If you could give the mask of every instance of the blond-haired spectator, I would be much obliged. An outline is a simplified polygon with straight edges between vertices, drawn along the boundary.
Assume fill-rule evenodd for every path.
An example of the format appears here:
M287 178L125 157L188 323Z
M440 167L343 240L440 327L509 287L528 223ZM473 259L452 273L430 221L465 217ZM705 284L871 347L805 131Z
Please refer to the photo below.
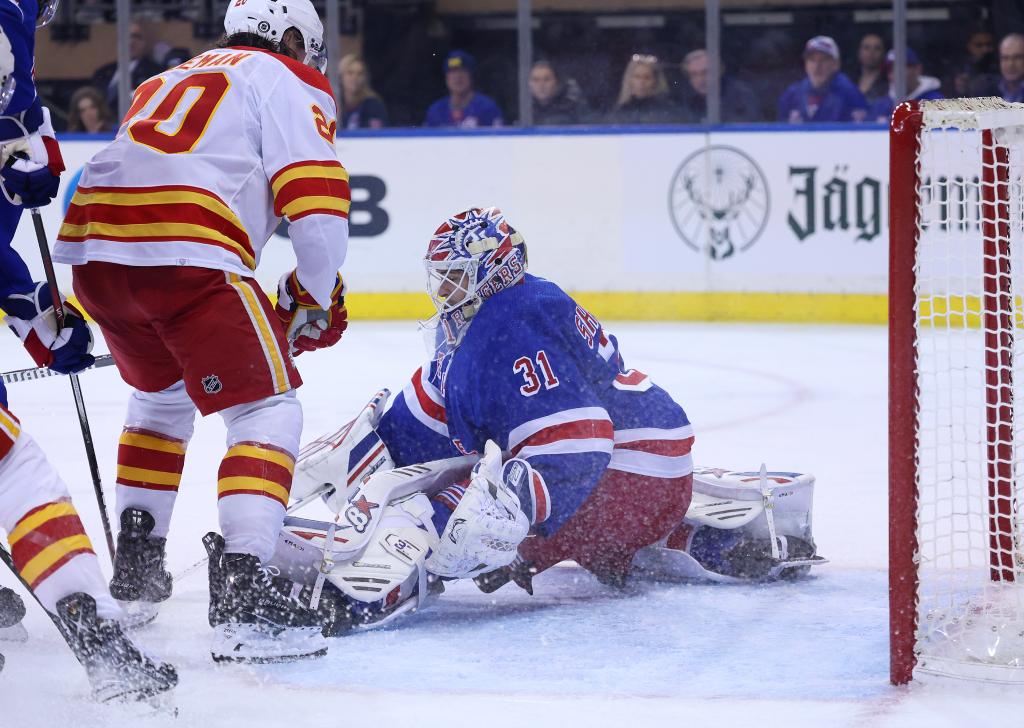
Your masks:
M608 116L608 122L615 124L662 124L679 122L681 114L680 109L670 97L665 75L654 56L635 54L628 63L623 75L621 89L617 102Z
M347 129L372 128L382 128L388 125L388 117L386 108L378 93L372 87L368 70L363 58L355 54L347 54L340 61L338 66L342 89L342 102L341 127Z
M76 90L71 98L69 106L67 131L72 132L97 133L105 133L113 131L116 127L113 114L99 90L91 86L85 86Z

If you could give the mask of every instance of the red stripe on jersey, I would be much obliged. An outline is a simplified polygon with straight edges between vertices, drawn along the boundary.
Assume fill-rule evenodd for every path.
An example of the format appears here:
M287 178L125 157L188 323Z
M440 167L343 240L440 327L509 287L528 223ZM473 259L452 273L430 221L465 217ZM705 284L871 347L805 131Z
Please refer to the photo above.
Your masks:
M314 160L312 161L300 161L289 164L283 167L274 174L270 180L271 186L284 173L293 169L304 167L325 167L344 168L338 160Z
M637 370L631 370L623 374L617 374L615 380L621 384L632 385L636 385L642 383L647 377L647 375Z
M289 215L289 220L292 222L296 221L311 215L330 215L339 217L343 219L348 219L348 214L344 212L334 209L327 209L314 208L295 214Z
M694 440L694 436L679 440L661 440L649 439L615 444L615 449L636 451L663 456L672 457L684 456L690 453Z
M512 449L513 456L527 446L541 446L565 440L584 439L613 439L613 426L610 420L579 420L566 423L558 424L542 429L526 438Z
M350 485L359 478L360 474L364 471L385 448L383 441L381 444L366 457L363 460L359 466L348 479L348 485Z
M91 223L101 223L117 225L135 224L156 225L163 223L185 223L215 230L234 241L248 253L254 255L253 247L246 232L226 218L197 203L166 203L148 204L141 202L136 205L110 205L101 203L71 204L65 218L65 223L75 225L87 225Z
M412 380L413 387L419 404L424 413L431 418L439 422L446 424L446 411L444 406L437 403L428 395L422 382L422 377L423 371L421 366L414 374Z
M218 499L231 496L244 495L248 495L265 497L280 504L287 509L287 499L283 499L275 493L261 489L235 489L228 492L218 493Z
M305 197L321 196L336 198L343 201L350 201L351 197L349 182L344 180L318 176L314 175L301 177L286 182L277 192L274 202L274 211L277 216L283 216L285 208L295 200Z
M544 522L550 515L550 504L546 485L539 473L532 472L532 482L534 498L534 524Z

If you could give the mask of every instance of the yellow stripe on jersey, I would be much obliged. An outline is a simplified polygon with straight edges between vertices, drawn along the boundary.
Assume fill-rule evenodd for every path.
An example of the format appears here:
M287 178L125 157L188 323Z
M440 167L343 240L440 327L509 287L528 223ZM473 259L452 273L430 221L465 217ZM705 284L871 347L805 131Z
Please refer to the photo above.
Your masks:
M342 181L349 181L349 174L342 165L308 164L288 168L273 178L272 183L273 194L276 197L284 186L290 182L299 179L311 178L318 179L332 179Z
M182 477L180 473L159 471L150 469L128 466L119 464L117 467L117 478L144 483L149 483L157 485L178 486Z
M120 444L179 455L184 455L186 451L186 447L183 443L137 432L125 431L120 438Z
M325 210L335 211L347 216L350 209L350 201L341 197L319 196L308 196L297 198L283 206L283 214L292 220L311 210Z
M42 508L22 519L8 535L8 542L12 548L27 534L47 522L56 518L67 516L77 516L77 512L70 502L54 502Z
M270 480L248 476L230 476L218 480L218 497L223 497L234 494L240 491L249 494L256 492L263 493L284 504L289 501L289 489Z
M130 206L162 204L193 204L201 206L223 217L245 234L245 227L235 213L218 199L210 195L186 190L158 190L127 193L121 192L88 192L76 191L71 204L79 205L98 204L121 206Z
M80 534L64 538L51 544L43 549L26 563L24 567L20 569L21 576L31 585L45 572L55 565L58 561L71 552L76 551L93 551L88 535Z

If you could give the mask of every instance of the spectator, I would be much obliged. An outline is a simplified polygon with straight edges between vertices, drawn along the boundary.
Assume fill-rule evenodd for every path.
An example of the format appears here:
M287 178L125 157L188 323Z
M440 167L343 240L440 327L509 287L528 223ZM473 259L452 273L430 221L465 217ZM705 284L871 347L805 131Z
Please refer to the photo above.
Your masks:
M132 93L143 82L149 78L160 73L164 70L148 53L149 45L144 28L138 23L132 23L130 30L129 52L130 60L130 71L129 88ZM91 84L103 93L110 108L114 109L118 108L118 85L119 77L116 60L101 67L94 73Z
M1024 35L1012 33L1003 38L999 45L999 75L989 75L977 78L971 89L971 96L998 96L1009 102L1024 102Z
M967 96L971 94L972 87L983 77L996 75L996 45L994 36L986 28L976 27L968 35L965 47L965 53L955 65L950 82L950 87L954 95L958 97Z
M387 126L388 118L385 106L379 95L371 86L368 72L364 60L356 54L347 54L339 61L339 72L342 89L342 100L341 127L345 129L371 128L376 129Z
M682 85L681 104L683 120L687 123L707 123L707 96L709 84L709 62L706 50L698 49L687 54L681 63L681 68L686 79ZM730 75L723 73L721 77L721 121L726 123L761 120L757 97L751 87Z
M444 66L446 84L450 95L433 103L427 110L425 125L432 127L449 127L472 128L504 125L501 110L491 98L474 90L473 83L473 73L476 66L474 57L463 51L457 50L450 53L446 58Z
M564 82L550 62L540 59L534 63L529 76L529 85L533 106L533 124L537 126L550 125L570 125L584 123L588 114L588 109L578 86L574 81Z
M90 86L85 86L76 90L71 98L69 106L67 131L71 132L100 133L111 133L116 128L113 115L103 96L97 88Z
M889 90L886 96L877 100L872 104L871 111L872 117L878 121L888 123L897 105L903 101L930 100L944 98L940 91L941 83L938 78L923 75L923 67L919 58L913 50L908 48L906 54L906 79L907 95L902 99L897 99L894 68L896 55L894 50L890 50L886 56L885 66L889 85Z
M827 36L815 36L806 43L803 54L806 77L788 87L778 101L778 115L780 120L788 123L855 122L863 121L868 115L868 103L856 85L844 74L839 71L840 59L838 46L832 38Z
M889 93L889 84L883 62L886 56L884 41L878 34L870 33L862 36L858 49L858 55L859 73L857 85L869 104L887 97Z
M681 110L670 98L666 79L655 56L634 54L628 64L622 78L621 90L616 104L608 115L609 124L658 124L675 123L681 121Z

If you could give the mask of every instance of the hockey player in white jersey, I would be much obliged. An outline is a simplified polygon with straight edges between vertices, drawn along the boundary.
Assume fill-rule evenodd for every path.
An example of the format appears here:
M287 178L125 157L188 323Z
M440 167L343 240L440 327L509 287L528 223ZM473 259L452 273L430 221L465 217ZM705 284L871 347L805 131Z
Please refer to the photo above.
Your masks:
M195 414L221 413L227 427L227 449L217 476L218 510L226 548L210 592L222 595L211 615L214 660L274 660L323 654L327 647L308 610L292 610L293 597L276 589L265 568L284 517L302 425L302 410L294 390L302 383L289 355L337 343L348 322L339 272L347 248L350 195L347 175L335 152L336 109L326 77L322 24L309 0L246 0L228 5L221 45L141 84L114 141L87 163L58 237L54 259L72 264L75 292L99 325L123 379L134 388L118 450L117 505L120 527L111 593L153 613L156 604L170 596L172 581L164 565L166 538ZM281 278L276 311L253 278L260 253L283 216L288 218L298 267Z

